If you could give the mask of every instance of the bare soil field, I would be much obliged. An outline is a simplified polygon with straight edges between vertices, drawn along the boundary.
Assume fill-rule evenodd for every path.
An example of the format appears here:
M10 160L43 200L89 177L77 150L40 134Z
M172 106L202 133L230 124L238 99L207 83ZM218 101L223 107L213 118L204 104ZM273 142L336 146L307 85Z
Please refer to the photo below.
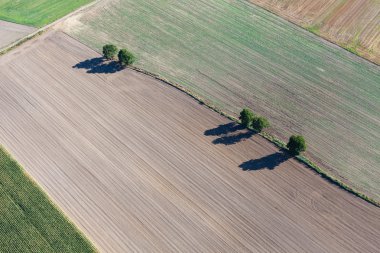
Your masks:
M325 38L353 51L358 53L364 57L380 64L380 0L320 0L316 1L310 0L248 0L253 3L263 7L271 11L320 35Z
M64 27L65 31L87 45L99 51L104 44L113 43L120 47L126 47L137 56L136 66L157 74L172 82L180 84L225 112L237 116L243 107L249 107L255 112L268 118L272 126L268 131L283 141L287 141L292 134L303 134L308 142L307 156L324 169L349 185L380 202L380 67L375 65L292 24L275 15L244 0L196 0L190 1L104 0L67 20Z
M98 54L63 33L47 33L0 58L0 141L41 185L53 199L90 238L101 251L108 252L374 252L380 247L380 209L373 206L331 185L308 169L288 157L262 138L240 128L171 86L131 70L118 71L114 64L101 61Z
M25 36L31 33L37 29L35 28L26 26L8 22L0 20L0 49Z

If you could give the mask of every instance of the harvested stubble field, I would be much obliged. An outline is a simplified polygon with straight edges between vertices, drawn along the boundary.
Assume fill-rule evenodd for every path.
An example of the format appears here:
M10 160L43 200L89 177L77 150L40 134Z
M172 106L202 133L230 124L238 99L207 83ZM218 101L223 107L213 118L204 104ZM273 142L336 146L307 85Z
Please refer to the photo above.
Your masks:
M35 28L17 24L3 21L0 20L0 49L23 37L31 33L36 30Z
M70 252L95 252L94 248L82 235L57 209L48 198L34 182L30 180L21 167L0 147L0 248L0 252L27 252L50 253L55 252L59 253Z
M338 44L375 62L380 64L380 0L317 0L250 0L251 2L263 7L314 32Z
M175 88L142 74L129 70L118 71L114 64L101 61L98 54L63 33L47 33L0 58L0 142L6 146L62 208L104 252L319 252L375 252L380 246L380 209L330 184L294 160L283 155L271 144L261 137L242 130L218 114L208 109Z
M93 0L24 0L0 0L0 19L21 24L37 27L41 27L54 21L62 17L83 5L85 5Z
M89 10L74 17L66 22L66 31L86 44L99 51L103 44L112 43L128 48L138 56L137 66L160 75L173 82L179 83L226 112L236 114L245 106L251 107L254 111L269 118L273 127L269 131L285 141L293 133L305 135L309 145L309 156L321 166L355 188L380 201L380 68L270 13L243 0L230 1L222 0L167 1L129 0L103 1Z

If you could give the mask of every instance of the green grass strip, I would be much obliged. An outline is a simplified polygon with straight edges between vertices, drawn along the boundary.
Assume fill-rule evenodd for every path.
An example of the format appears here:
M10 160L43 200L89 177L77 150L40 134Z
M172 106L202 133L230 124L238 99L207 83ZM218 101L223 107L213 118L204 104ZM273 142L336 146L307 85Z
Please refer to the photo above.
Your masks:
M47 252L97 252L94 247L84 236L65 216L53 203L49 198L29 176L24 171L20 165L0 146L0 239L0 252L36 252L40 253Z
M80 7L92 1L93 0L16 0L0 0L0 19L11 22L37 27L41 27L54 21L62 17Z

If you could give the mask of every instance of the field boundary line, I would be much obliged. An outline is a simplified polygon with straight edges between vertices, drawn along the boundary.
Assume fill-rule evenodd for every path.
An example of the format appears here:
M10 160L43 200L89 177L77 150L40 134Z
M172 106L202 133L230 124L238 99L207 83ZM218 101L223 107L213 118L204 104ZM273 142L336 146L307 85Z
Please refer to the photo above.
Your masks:
M299 155L295 157L297 161L318 174L330 183L336 185L341 189L346 191L354 195L375 206L380 208L380 202L376 201L375 199L371 198L350 186L329 173L324 169L320 167L316 164L310 159L306 156L302 155ZM202 98L193 92L181 85L170 81L165 78L158 75L137 67L129 66L128 68L140 73L147 75L155 79L173 87L179 90L194 99L199 103L214 111L224 117L228 118L228 119L237 123L241 122L235 117L221 110L212 104L206 101ZM259 133L259 135L265 139L279 148L283 149L288 150L285 143L281 140L275 136L266 132Z
M337 178L329 173L324 169L319 166L306 156L302 155L299 155L294 158L306 167L310 169L319 175L330 183L336 185L341 189L346 191L354 195L375 206L380 208L380 203L374 199L369 197L365 194L355 189ZM157 74L148 71L138 67L132 66L128 66L127 68L151 77L163 83L175 88L189 96L195 100L200 104L205 106L215 112L228 119L237 123L241 122L235 117L227 113L220 109L216 106L211 103L206 101L200 96L188 89L178 83L172 82L165 78ZM275 136L266 132L258 133L258 134L279 148L283 149L288 150L285 143L281 140ZM102 54L96 50L86 45L77 39L63 31L60 31L74 40L90 49L101 56Z
M363 56L359 53L355 53L351 51L343 46L326 37L316 33L306 28L301 25L294 22L283 17L271 10L247 0L244 1L249 5L253 5L276 16L284 21L296 26L297 27L311 34L319 39L329 43L346 51L353 55L354 55L368 62L377 66L380 66L380 61L379 63L374 60L372 60Z
M0 48L0 56L1 56L5 54L15 48L32 39L40 35L59 23L72 16L96 4L103 0L94 0L86 5L82 6L77 9L58 19L49 24L46 25L27 35L21 38L2 48ZM12 22L12 23L17 24L19 23L16 23ZM21 25L23 24L18 24Z
M70 219L66 213L64 213L62 209L54 202L52 197L45 190L25 169L23 165L18 162L18 159L11 154L6 147L2 144L0 144L0 152L3 152L9 161L10 161L14 162L22 174L31 185L36 188L47 201L62 217L68 224L72 226L74 230L76 230L83 239L85 241L87 241L94 252L99 252L98 248L94 242ZM31 224L35 227L35 226L32 222ZM36 231L40 232L38 229Z

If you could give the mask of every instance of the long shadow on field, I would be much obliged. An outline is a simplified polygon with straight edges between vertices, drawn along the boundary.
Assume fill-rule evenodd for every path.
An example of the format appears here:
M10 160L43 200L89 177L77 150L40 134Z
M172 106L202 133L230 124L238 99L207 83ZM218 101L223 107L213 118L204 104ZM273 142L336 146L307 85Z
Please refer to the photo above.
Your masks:
M216 139L211 143L216 144L233 145L245 139L252 137L255 133L256 132L246 129L242 126L233 122L230 123L221 125L218 126L218 127L211 129L205 131L204 134L207 136L220 136L220 137Z
M239 165L240 168L245 171L257 170L266 169L272 170L274 169L282 163L286 161L291 158L291 156L285 152L280 151L270 155L256 159L247 161Z
M225 134L226 134L240 130L244 129L245 128L241 125L234 122L230 122L230 123L219 125L218 127L204 131L204 135L209 136L219 136Z
M108 74L117 72L121 70L122 70L122 68L117 62L113 61L107 61L102 57L96 57L98 58L94 58L83 61L73 66L73 68L82 69L87 69L87 73L91 73L94 74L99 73Z

